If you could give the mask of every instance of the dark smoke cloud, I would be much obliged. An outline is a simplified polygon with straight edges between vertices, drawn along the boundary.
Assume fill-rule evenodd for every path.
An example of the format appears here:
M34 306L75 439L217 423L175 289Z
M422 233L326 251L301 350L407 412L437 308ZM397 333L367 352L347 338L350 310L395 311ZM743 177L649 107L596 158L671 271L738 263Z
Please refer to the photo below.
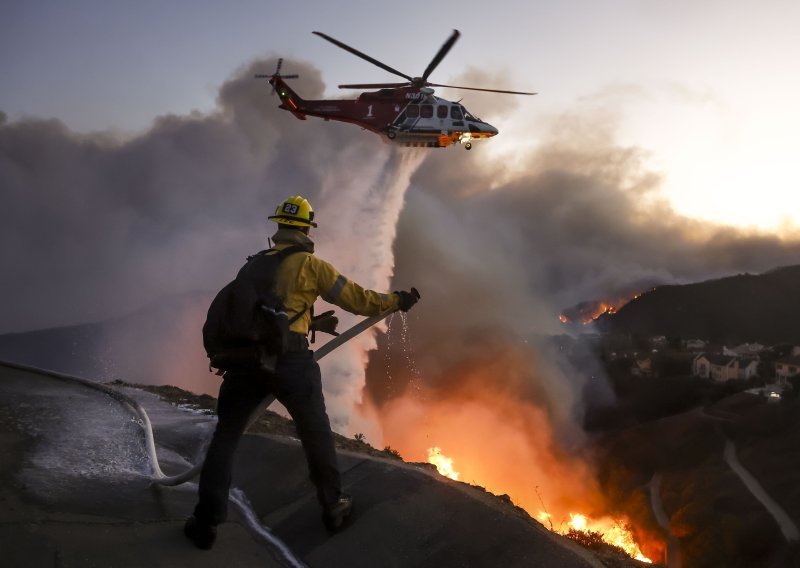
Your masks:
M800 241L692 220L676 214L660 195L661 176L645 168L646 153L640 149L620 146L614 142L613 121L607 114L556 117L542 145L526 159L520 173L495 188L495 180L508 178L504 161L488 162L462 151L455 156L433 156L418 170L400 222L396 251L397 272L401 277L447 295L455 293L459 310L447 304L448 314L481 312L490 321L515 322L513 328L520 328L518 309L533 302L553 312L582 300L602 298L621 286L640 280L656 280L666 283L680 283L744 271L761 272L778 266L800 262ZM525 317L533 330L552 331L551 322ZM448 289L447 282L459 282L458 290ZM449 278L440 277L443 269Z
M367 382L372 401L380 405L394 397L411 393L415 382L421 380L445 397L464 376L459 367L471 357L481 366L504 351L492 344L498 341L514 350L526 344L531 352L521 369L519 357L510 359L508 374L523 373L537 384L518 389L519 400L548 408L551 416L569 423L581 419L581 393L598 372L596 365L574 370L537 343L537 335L567 332L558 319L560 311L581 301L610 298L638 282L683 283L743 272L761 272L777 266L800 263L800 241L692 220L676 214L660 195L661 175L646 168L647 153L640 148L620 146L615 140L615 113L608 108L553 117L537 150L524 158L518 173L509 173L506 162L485 160L478 145L474 151L431 155L415 174L400 221L395 249L396 281L403 286L414 285L422 291L423 300L410 315L410 345L418 367L414 371L404 368L401 352L393 365L374 355ZM390 337L391 348L399 352L408 348ZM487 389L505 377L486 376Z
M275 69L276 60L264 60L241 69L220 91L215 113L160 116L146 132L126 139L110 133L78 134L56 120L0 121L0 254L4 275L0 283L0 333L96 320L125 313L154 299L191 290L213 290L228 279L247 253L263 244L268 232L265 217L285 195L301 193L314 199L331 165L340 161L344 152L367 152L372 139L345 125L312 120L302 123L277 107L278 97L269 97L269 84L252 76ZM298 92L312 99L324 90L317 69L293 63L291 71L302 75L294 84Z
M160 116L146 132L126 138L110 133L77 134L55 120L0 121L0 248L4 277L0 282L0 332L85 322L123 314L157 299L197 290L214 292L232 276L246 254L262 245L269 230L263 218L286 194L306 194L332 222L327 241L324 223L318 232L323 253L333 253L345 236L335 220L354 227L365 225L357 213L336 211L349 188L364 179L382 180L387 151L376 137L351 126L312 119L302 122L279 109L266 84L251 77L276 68L273 58L241 68L220 90L215 113ZM548 124L538 124L541 143L529 156L515 157L513 170L505 159L488 160L480 142L471 153L453 149L429 151L414 175L398 227L394 288L420 287L425 299L411 314L412 344L422 378L434 385L458 379L452 370L469 356L492 357L491 341L532 342L535 334L561 332L557 312L583 300L601 298L637 281L683 282L743 271L757 272L800 260L797 243L697 222L675 215L659 196L660 176L645 167L647 154L640 148L620 146L615 140L616 113L610 106L553 117ZM532 373L537 387L525 390L525 398L559 400L549 404L553 415L566 416L577 403L581 382L556 364L552 374ZM312 99L324 92L319 73L310 66L286 63L286 72L298 72L297 91ZM507 115L518 102L497 96L474 94L487 117ZM470 72L452 82L505 87L504 77ZM383 370L380 362L371 369L371 394L382 390ZM344 248L360 247L361 236L347 240ZM533 354L530 365L539 369L545 364ZM377 194L367 185L358 189L366 196ZM564 391L561 380L577 383Z

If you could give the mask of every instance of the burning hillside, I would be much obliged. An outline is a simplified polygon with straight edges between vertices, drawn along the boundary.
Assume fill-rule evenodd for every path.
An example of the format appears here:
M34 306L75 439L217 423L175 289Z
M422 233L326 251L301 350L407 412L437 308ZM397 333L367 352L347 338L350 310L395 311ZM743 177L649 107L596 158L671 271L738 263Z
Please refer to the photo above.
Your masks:
M568 522L562 522L557 528L553 523L553 515L541 510L536 517L543 525L548 526L552 530L588 546L592 545L591 539L595 539L622 550L631 557L646 563L652 563L651 559L644 556L629 527L626 519L607 517L592 519L583 514L570 512ZM453 459L442 454L441 447L428 448L428 462L435 466L440 474L451 479L458 481L461 473L455 471Z
M588 325L604 314L613 314L630 302L639 298L643 293L640 288L634 291L630 291L617 295L613 295L606 299L581 302L563 311L559 316L559 320L564 324L575 324ZM656 288L650 288L651 291Z
M476 358L442 373L438 388L417 386L385 403L380 413L385 440L408 460L432 462L442 475L485 488L493 493L509 495L513 502L556 532L583 531L602 534L603 539L641 560L663 558L663 548L659 535L630 527L632 520L612 512L615 508L606 502L584 448L582 433L569 425L568 413L575 410L568 389L560 384L560 398L553 393L545 393L540 370L531 370L530 352L523 349L495 347L488 358ZM547 365L540 362L538 369L546 369Z

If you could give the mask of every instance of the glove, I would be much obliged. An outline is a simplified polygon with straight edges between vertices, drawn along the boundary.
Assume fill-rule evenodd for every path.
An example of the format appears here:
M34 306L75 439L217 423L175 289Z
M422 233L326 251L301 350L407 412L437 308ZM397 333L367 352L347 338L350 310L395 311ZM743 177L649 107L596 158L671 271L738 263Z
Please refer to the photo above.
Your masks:
M416 289L412 287L410 291L395 291L394 293L398 295L399 299L399 310L405 312L411 309L417 302L420 298L420 294Z
M318 331L330 334L337 337L339 334L336 330L339 319L334 315L334 311L330 310L312 318L310 326L310 331Z

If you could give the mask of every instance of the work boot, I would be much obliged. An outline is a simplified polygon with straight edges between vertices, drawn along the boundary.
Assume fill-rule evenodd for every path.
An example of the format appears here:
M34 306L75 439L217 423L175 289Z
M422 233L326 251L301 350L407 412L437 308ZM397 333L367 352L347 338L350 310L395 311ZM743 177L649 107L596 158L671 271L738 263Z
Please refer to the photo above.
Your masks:
M353 499L349 494L342 493L333 504L324 508L323 513L323 521L326 527L331 533L335 533L345 528L350 517L353 511Z
M193 515L187 519L184 528L184 533L188 539L192 541L197 548L207 550L212 548L216 538L217 533L217 529L216 525L208 524L201 522Z

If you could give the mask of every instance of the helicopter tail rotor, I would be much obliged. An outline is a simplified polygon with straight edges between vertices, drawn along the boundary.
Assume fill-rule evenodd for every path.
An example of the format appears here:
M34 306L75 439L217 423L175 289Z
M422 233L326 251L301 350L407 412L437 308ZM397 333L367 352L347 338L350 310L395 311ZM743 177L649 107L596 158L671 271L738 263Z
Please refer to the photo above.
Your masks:
M282 79L294 79L299 78L299 74L293 74L281 75L280 71L282 67L283 62L283 58L279 58L277 64L276 69L274 73L270 75L264 74L255 74L254 77L258 79L265 78L270 80L272 87L271 95L275 95L275 89L274 80L279 78Z

